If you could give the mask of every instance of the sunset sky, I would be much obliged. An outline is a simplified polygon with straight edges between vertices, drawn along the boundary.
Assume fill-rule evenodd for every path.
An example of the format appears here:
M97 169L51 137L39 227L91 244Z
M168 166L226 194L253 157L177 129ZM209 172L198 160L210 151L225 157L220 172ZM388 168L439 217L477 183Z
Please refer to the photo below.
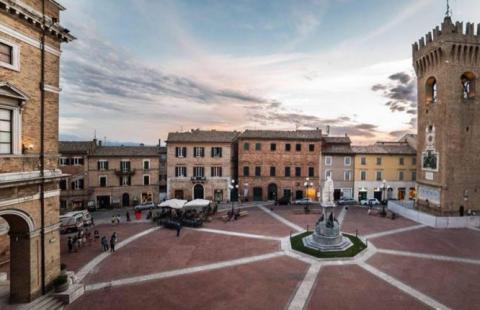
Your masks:
M355 143L367 143L379 139L394 139L406 132L415 132L416 88L411 62L411 44L442 21L446 9L445 0L413 0L397 1L375 0L247 1L81 0L61 0L66 9L61 22L79 39L62 47L60 130L62 139L92 139L95 131L98 138L107 137L108 141L141 142L151 145L165 139L169 131L188 130L192 128L238 130L250 128L265 129L325 128L329 124L333 134L342 135L347 132ZM453 20L480 22L480 0L457 0L452 2Z

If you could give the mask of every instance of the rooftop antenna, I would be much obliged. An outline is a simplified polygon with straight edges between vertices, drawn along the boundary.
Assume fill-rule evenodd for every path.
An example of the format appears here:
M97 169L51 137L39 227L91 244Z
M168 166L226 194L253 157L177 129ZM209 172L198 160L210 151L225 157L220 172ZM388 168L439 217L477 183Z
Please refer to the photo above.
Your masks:
M445 15L447 17L451 17L452 13L452 9L450 7L449 0L445 1L447 2L447 9Z

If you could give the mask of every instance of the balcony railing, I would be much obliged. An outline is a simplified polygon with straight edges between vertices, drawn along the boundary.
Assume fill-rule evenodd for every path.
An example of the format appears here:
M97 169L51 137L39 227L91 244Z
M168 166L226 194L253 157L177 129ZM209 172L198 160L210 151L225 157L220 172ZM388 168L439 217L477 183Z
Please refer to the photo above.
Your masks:
M135 169L115 169L115 174L119 176L130 176L134 174L135 174Z

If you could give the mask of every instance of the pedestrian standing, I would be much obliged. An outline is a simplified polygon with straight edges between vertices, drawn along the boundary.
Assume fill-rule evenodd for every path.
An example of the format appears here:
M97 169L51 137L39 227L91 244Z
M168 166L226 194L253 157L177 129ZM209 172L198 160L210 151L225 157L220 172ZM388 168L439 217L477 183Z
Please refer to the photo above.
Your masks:
M112 215L111 222L113 224L115 224L116 220L115 215Z
M111 252L115 252L115 246L117 241L117 237L116 232L114 232L111 237L110 240L110 250Z
M101 239L101 244L104 252L108 251L109 249L108 241L106 236L103 236Z
M99 233L98 229L97 231L96 229L94 232L94 238L96 242L99 238L100 238Z
M73 250L73 241L71 236L69 236L68 239L68 250L70 254Z
M180 222L177 222L177 228L176 226L177 232L176 236L179 237L180 235L180 233L182 226Z
M126 218L127 222L130 222L131 220L129 211L127 209L126 214Z
M85 235L89 245L91 245L93 240L90 230L87 229Z

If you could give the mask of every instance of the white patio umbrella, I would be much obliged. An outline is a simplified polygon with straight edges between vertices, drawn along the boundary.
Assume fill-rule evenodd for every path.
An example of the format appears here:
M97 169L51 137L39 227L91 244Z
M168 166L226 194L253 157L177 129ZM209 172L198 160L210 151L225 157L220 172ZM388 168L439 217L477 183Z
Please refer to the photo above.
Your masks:
M182 209L187 202L186 200L174 199L169 199L171 200L167 200L159 204L160 207L169 207L173 209Z
M196 199L186 203L184 206L186 208L191 208L200 209L204 207L208 207L209 206L211 202L209 200L201 199Z

